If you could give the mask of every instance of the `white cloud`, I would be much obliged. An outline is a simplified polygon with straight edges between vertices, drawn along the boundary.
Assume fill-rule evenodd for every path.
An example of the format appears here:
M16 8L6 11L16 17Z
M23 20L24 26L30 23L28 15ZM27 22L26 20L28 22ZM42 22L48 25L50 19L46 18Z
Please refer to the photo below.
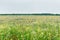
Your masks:
M0 13L7 13L12 12L10 13L15 12L47 12L60 13L60 0L0 0Z

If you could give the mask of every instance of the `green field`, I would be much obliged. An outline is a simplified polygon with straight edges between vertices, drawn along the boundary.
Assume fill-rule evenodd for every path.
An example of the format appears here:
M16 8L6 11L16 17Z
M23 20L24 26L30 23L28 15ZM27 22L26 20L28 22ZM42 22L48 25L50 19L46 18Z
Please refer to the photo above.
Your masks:
M34 15L36 16L32 15L33 16L29 15L30 16L24 15L25 16L22 15L18 16L20 15L15 16L17 15L9 16L8 15L6 16L2 15L4 16L0 16L0 40L60 40L60 16L38 16Z

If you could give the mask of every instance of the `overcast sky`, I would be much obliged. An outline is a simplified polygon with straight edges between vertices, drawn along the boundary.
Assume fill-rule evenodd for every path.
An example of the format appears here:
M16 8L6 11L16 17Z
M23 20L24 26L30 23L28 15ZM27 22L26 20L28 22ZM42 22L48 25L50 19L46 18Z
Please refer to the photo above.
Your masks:
M22 12L44 12L42 13L47 12L49 12L60 13L60 0L0 0L0 13L12 13L17 12L15 13L19 12L17 13Z

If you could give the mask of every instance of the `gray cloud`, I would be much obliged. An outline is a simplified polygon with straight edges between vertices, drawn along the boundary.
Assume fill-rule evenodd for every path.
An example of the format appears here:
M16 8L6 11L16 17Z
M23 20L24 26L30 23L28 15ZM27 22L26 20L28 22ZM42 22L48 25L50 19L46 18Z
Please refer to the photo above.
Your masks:
M0 13L13 12L56 12L60 13L60 0L0 0Z

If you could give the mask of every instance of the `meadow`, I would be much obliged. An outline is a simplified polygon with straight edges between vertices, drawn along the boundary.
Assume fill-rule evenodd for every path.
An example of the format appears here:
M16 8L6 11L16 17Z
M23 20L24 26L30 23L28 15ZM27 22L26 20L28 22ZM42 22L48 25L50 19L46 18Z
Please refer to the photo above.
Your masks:
M41 16L31 15L27 16L29 15L23 15L25 16L21 15L19 16L18 14L17 16L15 15L12 16L10 15L5 16L7 15L3 16L0 16L0 40L60 40L60 16Z

